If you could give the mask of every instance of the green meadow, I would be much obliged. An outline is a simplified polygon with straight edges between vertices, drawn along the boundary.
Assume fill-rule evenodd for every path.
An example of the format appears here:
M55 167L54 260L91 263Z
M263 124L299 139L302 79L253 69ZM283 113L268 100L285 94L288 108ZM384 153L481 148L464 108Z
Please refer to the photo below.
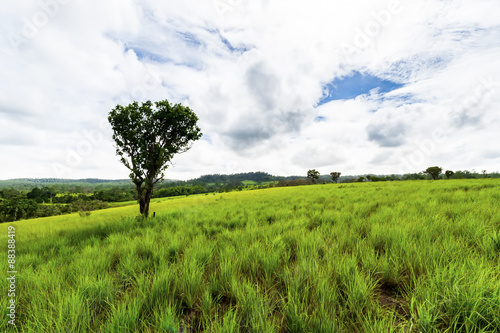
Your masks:
M75 214L0 224L0 243L3 249L0 263L2 311L1 332L377 332L500 332L500 179L475 179L470 180L413 181L317 185L268 189L153 200L151 206L157 217L142 220L137 218L139 210L137 205L109 208L82 218ZM14 226L16 238L16 307L15 328L8 323L8 270L7 262L8 226Z

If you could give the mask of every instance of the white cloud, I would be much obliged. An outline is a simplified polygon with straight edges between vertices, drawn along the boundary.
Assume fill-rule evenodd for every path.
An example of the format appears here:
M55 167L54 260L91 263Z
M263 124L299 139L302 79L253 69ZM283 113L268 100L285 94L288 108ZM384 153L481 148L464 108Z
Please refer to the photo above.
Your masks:
M5 2L0 5L0 66L2 77L0 84L0 154L10 157L2 159L1 178L26 177L58 177L53 165L65 166L64 178L127 178L128 172L115 158L109 131L100 127L115 104L127 104L133 100L164 99L189 105L199 115L202 131L211 141L197 141L189 152L179 155L167 172L167 178L193 178L203 174L251 171L266 171L276 174L304 174L313 166L325 174L335 170L348 173L418 171L430 165L441 164L444 168L497 170L499 153L490 147L499 130L500 32L497 15L500 5L497 0L481 0L401 2L390 0L348 2L342 1L246 1L242 0L178 1L127 1L109 0L93 3L74 0L47 0L40 2L32 0L19 3ZM316 108L325 84L352 71L358 71L406 85L387 94L373 94L346 101L333 101ZM83 133L107 137L93 142ZM80 155L79 162L71 161L72 151ZM78 153L90 142L91 151ZM352 47L353 53L346 53L346 45ZM314 122L319 115L324 121Z

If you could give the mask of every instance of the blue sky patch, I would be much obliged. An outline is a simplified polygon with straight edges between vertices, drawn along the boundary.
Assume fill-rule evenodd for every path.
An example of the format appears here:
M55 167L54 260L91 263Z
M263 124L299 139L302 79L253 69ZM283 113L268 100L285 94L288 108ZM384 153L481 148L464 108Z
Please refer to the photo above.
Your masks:
M387 80L384 80L378 77L358 72L354 72L353 74L335 79L324 86L323 89L325 93L316 106L319 106L334 100L341 100L352 99L360 95L367 94L374 89L378 89L378 93L386 93L399 88L404 85Z
M180 31L176 32L178 37L183 40L186 44L192 47L199 47L203 44L202 43L194 34L187 32L178 32Z
M152 53L140 48L136 48L127 46L125 48L125 52L131 50L136 54L137 58L141 61L147 60L162 63L164 63L170 61L166 58L160 55Z
M137 47L125 46L125 52L132 50L136 55L139 61L144 62L168 63L170 63L179 66L185 66L199 71L202 67L198 64L190 62L177 62L174 60L155 53L149 52L143 48Z
M209 135L203 134L205 135L202 135L201 139L208 142L210 144L212 144L212 139Z
M245 47L235 47L224 37L219 32L219 36L224 45L232 52L235 53L243 53L248 51L249 50Z
M395 103L399 106L411 104L421 103L425 103L426 101L422 99L417 98L415 95L407 93L408 94L402 94L388 97L386 96L382 96L379 101L391 101Z

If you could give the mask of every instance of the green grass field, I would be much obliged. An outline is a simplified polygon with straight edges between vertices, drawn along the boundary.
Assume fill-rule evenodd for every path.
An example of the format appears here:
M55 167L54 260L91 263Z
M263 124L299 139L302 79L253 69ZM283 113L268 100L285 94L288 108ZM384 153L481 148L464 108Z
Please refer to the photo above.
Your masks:
M0 267L4 275L1 280L2 316L0 331L39 332L394 332L500 332L500 179L366 183L304 186L194 196L170 200L160 199L152 202L151 211L156 211L156 218L137 221L138 205L111 208L93 213L84 219L75 214L0 224L0 246L7 250L7 226L14 226L16 238L16 328L8 324L7 251L3 251Z

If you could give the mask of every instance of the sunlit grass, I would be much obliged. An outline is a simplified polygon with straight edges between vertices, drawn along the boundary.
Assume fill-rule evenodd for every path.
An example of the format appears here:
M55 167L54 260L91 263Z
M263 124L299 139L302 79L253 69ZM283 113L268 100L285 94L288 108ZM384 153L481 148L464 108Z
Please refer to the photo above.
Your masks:
M7 225L16 227L16 263L18 271L16 282L16 329L28 332L180 332L235 332L444 332L495 332L500 330L500 213L498 207L500 196L500 182L496 180L466 180L317 185L291 188L280 188L154 200L150 210L156 212L156 218L137 220L138 206L132 205L96 211L83 219L77 214L35 219L0 225L0 243L7 244ZM3 315L7 319L7 279L1 280ZM12 329L4 319L0 324L0 332ZM7 272L7 259L4 255L0 268Z

